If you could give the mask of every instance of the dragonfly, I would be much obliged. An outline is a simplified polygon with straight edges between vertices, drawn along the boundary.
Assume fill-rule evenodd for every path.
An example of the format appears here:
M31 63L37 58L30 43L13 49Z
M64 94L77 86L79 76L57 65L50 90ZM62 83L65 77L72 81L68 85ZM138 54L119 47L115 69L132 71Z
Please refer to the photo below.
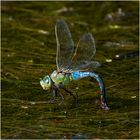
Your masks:
M83 78L90 77L96 79L97 82L100 89L100 97L101 95L100 102L100 107L104 110L109 110L109 108L107 104L106 93L104 82L101 76L98 74L92 71L89 70L92 68L96 68L100 66L100 63L97 61L91 61L94 56L96 52L95 42L94 38L91 33L87 33L82 36L77 44L75 48L74 43L69 28L67 24L63 19L59 19L56 23L55 28L55 32L57 45L56 60L57 70L54 70L50 75L46 75L43 79L40 80L40 84L43 89L44 90L48 90L52 89L53 96L54 98L56 94L60 96L62 100L64 100L64 96L60 93L60 89L62 89L71 95L75 97L71 91L67 89L66 90L66 85L68 85L71 81L78 80Z

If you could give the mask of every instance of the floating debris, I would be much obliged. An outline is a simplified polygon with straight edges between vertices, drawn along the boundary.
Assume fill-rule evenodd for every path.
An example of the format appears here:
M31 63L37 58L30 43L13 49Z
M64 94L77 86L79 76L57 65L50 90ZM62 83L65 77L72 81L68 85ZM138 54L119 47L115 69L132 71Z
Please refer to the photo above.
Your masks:
M45 34L45 35L49 35L49 32L44 30L38 30L38 33Z
M117 54L115 55L115 59L120 59L118 60L124 59L133 58L131 57L139 56L139 51L135 51L133 52L125 53Z
M69 12L73 12L74 10L74 8L70 7L64 7L56 11L55 12L55 13L60 14Z
M136 96L131 96L132 99L136 98Z
M41 45L44 46L46 44L43 42L41 42Z
M104 44L104 46L109 47L126 47L134 45L135 44L131 41L127 40L121 40L117 42L113 42L109 41Z
M28 109L28 106L21 106L21 108L26 109Z
M111 61L112 63L112 59L106 59L106 62L110 63Z
M121 45L120 43L116 42L106 42L104 45L104 46L109 47L117 47Z
M74 88L77 90L79 90L79 87Z
M76 23L83 26L87 26L88 24L88 23L81 21L80 21L76 22Z
M11 16L9 16L8 19L9 21L13 21L13 17Z
M30 102L30 104L34 105L35 104L37 103L35 102Z
M114 58L119 58L121 56L118 54L114 56L116 57Z
M23 25L21 29L26 31L35 32L46 35L50 35L51 34L47 31L42 29L37 29L29 28L24 26Z
M122 27L118 25L109 25L109 28L112 29L120 29Z
M27 61L29 64L33 64L33 60L31 59Z
M14 52L6 55L9 57L12 57L16 54Z
M115 23L122 20L125 16L126 15L125 12L123 12L122 8L117 8L119 9L115 12L108 13L105 18L108 22L113 23Z

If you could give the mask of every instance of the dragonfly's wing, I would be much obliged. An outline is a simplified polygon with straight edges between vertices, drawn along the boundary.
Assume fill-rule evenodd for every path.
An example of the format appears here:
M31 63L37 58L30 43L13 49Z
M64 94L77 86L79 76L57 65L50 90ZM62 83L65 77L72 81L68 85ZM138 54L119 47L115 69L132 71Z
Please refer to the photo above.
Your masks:
M96 52L95 43L94 39L91 33L86 33L88 34L83 35L80 39L77 45L74 55L72 59L72 64L71 62L70 68L73 70L85 70L91 68L96 68L100 66L99 62L95 61L91 61L92 57L94 56Z
M56 58L57 70L61 70L64 69L66 70L71 61L74 48L74 45L71 34L67 25L64 20L58 20L55 27L55 31L57 44L57 54Z

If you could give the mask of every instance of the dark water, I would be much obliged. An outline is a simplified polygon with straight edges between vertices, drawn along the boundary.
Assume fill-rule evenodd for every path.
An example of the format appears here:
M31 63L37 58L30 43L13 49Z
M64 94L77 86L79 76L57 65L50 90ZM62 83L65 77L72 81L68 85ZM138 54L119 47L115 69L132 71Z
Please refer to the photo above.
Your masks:
M2 12L1 18L2 20L1 31L2 29L1 46L1 112L2 110L1 117L1 138L6 139L46 139L50 138L71 139L85 139L89 138L93 139L130 139L128 138L138 139L139 135L139 102L139 93L138 64L139 56L129 57L125 59L115 60L114 57L118 54L126 54L138 51L139 34L138 36L139 26L138 20L139 14L139 5L137 1L133 2L129 1L130 2L2 2L1 8ZM91 32L95 38L97 51L96 53L95 60L97 60L103 65L94 71L102 75L106 86L108 102L111 111L104 111L99 108L99 102L98 87L95 81L89 78L83 79L77 82L74 82L69 85L69 88L75 91L78 89L78 106L76 106L72 97L63 92L66 101L62 104L59 104L61 99L57 98L56 103L50 103L51 95L47 92L42 90L41 86L39 84L40 79L45 75L49 74L56 69L55 59L56 51L56 43L54 29L55 24L57 19L64 19L70 27L75 45L83 33L87 32Z

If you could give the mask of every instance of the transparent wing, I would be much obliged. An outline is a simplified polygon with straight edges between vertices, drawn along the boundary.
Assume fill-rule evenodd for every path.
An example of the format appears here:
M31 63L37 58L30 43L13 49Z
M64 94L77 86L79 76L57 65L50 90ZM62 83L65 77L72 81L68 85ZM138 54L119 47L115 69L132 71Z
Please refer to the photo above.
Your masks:
M57 70L59 70L60 71L65 69L66 70L68 66L71 62L73 52L74 48L74 45L71 34L67 25L64 20L58 20L55 27L55 31L57 44L57 54L56 58Z
M96 61L91 61L91 60L95 54L96 52L95 43L94 38L93 38L91 33L86 33L88 34L83 35L80 39L77 45L74 55L72 59L72 64L71 62L70 69L74 70L72 71L77 70L86 70L92 68L96 68L100 66L100 63Z

